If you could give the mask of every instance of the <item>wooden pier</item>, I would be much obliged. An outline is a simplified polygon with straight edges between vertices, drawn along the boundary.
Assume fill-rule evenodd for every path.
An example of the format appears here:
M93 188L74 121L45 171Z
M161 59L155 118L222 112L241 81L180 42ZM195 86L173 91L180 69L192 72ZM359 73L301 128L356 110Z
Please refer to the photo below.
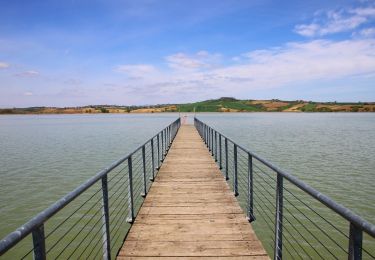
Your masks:
M165 259L183 258L188 259L208 258L213 259L221 258L230 259L269 259L269 258L261 243L257 238L232 192L194 126L190 125L182 125L140 210L127 236L123 246L118 255L118 259L149 259L158 257Z

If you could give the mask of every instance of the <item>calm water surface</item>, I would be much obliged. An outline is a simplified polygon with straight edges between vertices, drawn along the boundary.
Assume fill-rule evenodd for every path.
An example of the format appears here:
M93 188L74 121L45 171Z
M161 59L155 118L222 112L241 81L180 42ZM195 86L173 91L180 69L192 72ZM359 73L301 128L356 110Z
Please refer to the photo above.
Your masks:
M12 231L65 194L118 158L124 156L175 119L179 114L110 115L56 115L0 116L0 238ZM356 212L371 222L375 224L375 158L375 114L349 113L235 113L228 114L210 113L197 116L234 140L303 180L315 188Z
M206 122L233 140L291 173L312 186L355 212L375 224L375 191L374 187L375 179L375 114L332 113L238 113L236 114L205 114L199 115L200 119ZM331 259L346 259L347 255L349 226L348 222L288 182L284 180L284 206L283 243L285 249L283 253L286 259L293 259L296 255L303 259ZM273 251L276 173L263 166L263 173L259 170L260 164L254 159L254 214L257 219L253 223L253 227L266 250L272 257ZM247 156L242 151L239 155L239 163L238 170L240 195L237 197L243 209L247 209L247 165ZM375 240L364 233L363 250L363 259L375 259ZM233 181L233 169L229 174L231 186ZM334 227L326 221L333 223ZM232 149L230 144L228 150Z
M234 140L291 173L315 188L324 193L343 205L348 207L372 223L375 223L375 191L374 187L375 179L375 113L370 113L238 113L234 114L205 114L198 117Z
M0 238L12 231L61 197L75 188L84 181L116 160L132 151L179 116L176 114L170 114L112 115L50 115L0 116L0 233Z

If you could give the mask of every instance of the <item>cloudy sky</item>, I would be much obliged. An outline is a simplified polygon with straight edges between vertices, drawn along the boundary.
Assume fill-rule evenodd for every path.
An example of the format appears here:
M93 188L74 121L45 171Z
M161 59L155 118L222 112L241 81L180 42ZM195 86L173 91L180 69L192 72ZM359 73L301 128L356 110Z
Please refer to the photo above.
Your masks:
M245 99L270 99L275 98L292 100L299 99L321 101L375 101L375 1L324 0L288 1L254 0L193 0L185 1L163 0L56 0L10 1L0 0L0 107L53 106L70 106L96 104L116 104L120 105L188 102L227 96Z

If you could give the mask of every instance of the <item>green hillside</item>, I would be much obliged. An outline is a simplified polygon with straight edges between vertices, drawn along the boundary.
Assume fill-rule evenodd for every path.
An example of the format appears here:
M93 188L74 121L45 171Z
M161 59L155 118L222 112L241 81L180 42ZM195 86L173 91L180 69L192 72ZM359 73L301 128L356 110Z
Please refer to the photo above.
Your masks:
M241 111L252 111L250 112L259 111L263 111L263 107L258 105L251 105L248 101L244 100L237 100L233 98L219 98L221 99L203 101L199 102L183 104L177 105L177 106L181 112L193 112L195 107L195 112L225 112L222 110L229 109Z
M199 102L175 105L180 112L194 112L194 108L196 112L375 112L375 103L364 103L360 102L356 103L318 102L315 102L299 100L293 101L284 101L276 99L268 100L238 100L234 98L226 97L217 99L209 100Z

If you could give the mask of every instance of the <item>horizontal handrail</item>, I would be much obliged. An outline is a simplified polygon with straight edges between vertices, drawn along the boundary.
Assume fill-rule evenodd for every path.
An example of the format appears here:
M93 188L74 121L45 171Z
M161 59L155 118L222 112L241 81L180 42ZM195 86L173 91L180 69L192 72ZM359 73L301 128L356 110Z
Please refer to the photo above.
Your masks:
M333 200L307 184L291 174L281 169L265 159L253 152L237 143L230 138L221 133L220 134L225 138L232 143L236 144L236 146L252 156L276 172L279 173L288 180L307 193L312 196L325 205L343 217L348 221L353 223L359 227L364 231L373 237L375 237L375 225L367 221L349 209L338 203ZM217 132L219 132L216 129L210 126L210 128ZM199 122L206 124L197 118L195 118Z
M46 209L35 216L23 225L3 238L0 242L0 256L2 255L24 238L33 232L45 223L49 219L84 192L95 184L100 180L107 176L107 174L126 161L130 159L137 152L142 149L151 141L152 145L155 137L157 137L158 143L157 142L158 150L158 156L160 156L159 134L163 140L163 133L166 140L164 140L166 146L167 142L172 142L174 136L171 135L175 135L180 125L180 118L178 118L151 138L127 155L114 162L109 166L102 170L60 199ZM175 127L175 133L171 133L171 127ZM144 164L145 166L145 157L143 157ZM160 144L163 148L163 143ZM166 134L170 135L169 138ZM152 163L154 167L154 162L152 162ZM166 147L164 147L165 151Z

